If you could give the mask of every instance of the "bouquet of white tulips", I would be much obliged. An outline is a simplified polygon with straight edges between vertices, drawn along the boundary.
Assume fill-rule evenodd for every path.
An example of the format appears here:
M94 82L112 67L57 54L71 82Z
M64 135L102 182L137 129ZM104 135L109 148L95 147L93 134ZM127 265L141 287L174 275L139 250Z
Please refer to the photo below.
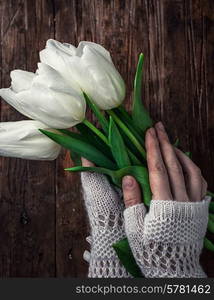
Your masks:
M54 40L48 40L45 49L40 52L40 62L35 73L18 70L11 71L11 88L0 88L0 96L22 114L32 120L0 123L0 155L40 160L52 160L57 158L62 146L70 151L71 157L76 166L65 170L74 172L91 171L107 175L112 184L121 187L122 177L129 174L134 176L141 187L144 203L149 207L151 196L144 143L145 131L154 124L143 104L141 95L142 73L144 56L140 53L134 84L134 96L131 114L127 112L122 104L125 97L125 85L123 79L115 68L109 52L100 45L90 42L80 42L77 48L69 44L63 44ZM122 262L129 272L135 277L139 276L139 270L130 251L127 240L122 240L113 246ZM92 110L100 125L98 129L86 117L86 109ZM82 156L95 163L96 167L82 167L80 161ZM214 252L214 244L205 237L205 247ZM208 228L212 233L214 229L213 214L210 214ZM214 212L214 203L211 201L210 212ZM68 129L72 127L76 127L76 133Z

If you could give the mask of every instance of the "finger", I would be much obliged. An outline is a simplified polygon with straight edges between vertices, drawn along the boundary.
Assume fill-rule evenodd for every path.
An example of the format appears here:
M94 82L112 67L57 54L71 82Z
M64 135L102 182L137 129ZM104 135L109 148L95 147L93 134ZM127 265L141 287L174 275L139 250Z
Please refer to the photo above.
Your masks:
M145 144L147 152L147 161L149 173L149 177L151 189L153 195L153 199L165 200L169 200L172 199L172 194L170 188L167 172L164 164L160 150L158 141L154 128L149 128L151 129L147 130L145 140Z
M185 176L187 191L190 201L200 201L202 197L206 194L206 190L207 186L206 182L203 178L201 174L201 172L197 165L186 155L180 150L176 148L174 148L177 156L181 164L183 169L185 172Z
M175 153L174 148L169 141L168 135L167 134L162 123L158 122L155 126L157 133L161 151L163 158L167 171L169 178L170 185L172 193L174 199L178 201L189 201L186 189L184 176L183 173L182 168L177 157Z
M92 162L83 157L81 157L82 166L85 167L92 167L96 165Z
M125 206L126 208L140 203L142 202L141 199L141 192L140 187L136 180L133 176L128 175L123 177L122 184L123 195Z

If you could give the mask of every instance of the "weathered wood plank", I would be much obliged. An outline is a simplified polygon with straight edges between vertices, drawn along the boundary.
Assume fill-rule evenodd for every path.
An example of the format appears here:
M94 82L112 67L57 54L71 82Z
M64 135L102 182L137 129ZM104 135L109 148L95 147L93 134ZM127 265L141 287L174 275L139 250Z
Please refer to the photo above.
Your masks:
M0 276L24 277L55 276L55 177L54 173L55 167L55 163L26 161L17 159L0 158L0 180L1 184L0 201L0 217L1 223L0 234L1 238L0 257ZM1 49L2 53L1 58L1 86L5 87L9 86L9 75L10 71L16 68L31 70L35 70L38 59L38 50L44 45L44 41L53 34L52 26L53 20L53 15L50 15L50 1L1 1ZM1 104L1 120L3 121L24 119L21 115L2 101ZM45 17L49 15L49 19Z

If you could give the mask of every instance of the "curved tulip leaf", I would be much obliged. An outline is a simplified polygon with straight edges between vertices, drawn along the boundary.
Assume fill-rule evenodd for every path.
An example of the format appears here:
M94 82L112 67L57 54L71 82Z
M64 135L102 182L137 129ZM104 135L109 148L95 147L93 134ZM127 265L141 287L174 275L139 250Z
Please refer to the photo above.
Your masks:
M142 165L140 161L135 154L131 152L131 150L126 147L125 146L123 139L123 137L127 136L121 131L119 129L116 125L112 118L113 117L110 117L109 134L109 142L111 147L112 153L120 168L132 165ZM132 145L133 147L133 145L130 141L130 145ZM134 149L136 149L135 146Z
M122 138L118 129L114 121L110 115L109 132L109 142L111 149L111 151L115 160L116 161L119 168L121 168L126 167L131 165L131 163Z
M84 157L98 165L102 167L107 167L111 169L115 169L117 168L115 164L109 159L100 151L96 149L93 145L87 143L83 140L81 140L80 136L76 135L75 136L75 137L60 135L52 132L40 129L39 129L41 132L65 148L71 151L73 150L74 151L80 155Z
M82 123L75 126L78 130L81 133L75 133L69 130L65 129L58 129L58 131L62 132L62 133L72 137L76 138L92 145L100 151L111 160L114 161L114 159L108 146L96 135L84 124Z
M132 163L132 165L138 165L140 161L140 165L145 165L146 163L146 161L143 157L142 159L142 154L141 156L138 150L137 150L135 146L130 140L121 128L117 127L122 137L125 144L126 148L130 155L130 152L135 156L138 162L136 163ZM130 160L131 158L129 154Z
M108 122L105 117L100 110L96 104L90 100L90 98L84 91L83 93L84 97L86 101L86 102L97 118L103 129L106 134L108 134Z
M126 124L122 122L118 116L117 116L113 110L107 110L107 112L113 119L118 126L124 133L127 137L132 143L136 148L141 156L142 156L145 161L146 159L146 153L144 148L140 142L139 142L135 136L129 129L126 125Z
M128 154L131 161L132 165L142 166L142 164L140 160L134 155L136 154L133 154L128 148L127 150Z
M143 71L144 55L141 53L139 57L136 74L135 76L134 87L134 99L132 109L132 119L136 127L144 133L149 128L153 125L153 122L148 112L144 106L142 102L142 79Z
M214 245L209 239L205 237L204 240L204 247L210 251L214 252Z
M141 272L141 271L136 262L133 255L131 250L127 239L125 238L116 243L112 245L117 254L117 255L124 266L129 273L135 278L140 278L144 277Z
M150 190L148 171L145 167L141 166L131 166L127 167L117 170L111 170L107 168L97 167L89 167L75 166L77 167L68 168L64 169L68 171L75 172L90 171L107 175L110 177L112 182L117 186L121 188L122 186L122 178L126 175L131 175L135 177L139 184L141 188L141 190L143 197L144 203L149 207L152 196L151 189Z

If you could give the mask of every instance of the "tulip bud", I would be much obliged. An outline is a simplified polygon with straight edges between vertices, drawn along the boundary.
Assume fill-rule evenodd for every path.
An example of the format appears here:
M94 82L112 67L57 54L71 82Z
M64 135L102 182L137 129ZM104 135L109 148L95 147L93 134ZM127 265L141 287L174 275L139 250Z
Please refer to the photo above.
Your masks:
M22 158L26 159L39 160L52 160L56 159L62 147L41 133L38 129L48 129L47 126L37 121L23 120L24 121L10 122L4 122L0 123L0 155L3 156Z
M54 40L48 40L46 44L46 48L40 52L40 61L47 64L59 72L63 78L70 82L72 88L76 89L77 85L97 104L99 108L106 110L119 106L124 99L125 95L125 86L124 81L116 69L112 61L109 53L106 49L99 45L91 42L81 42L77 48L68 44L63 44Z

